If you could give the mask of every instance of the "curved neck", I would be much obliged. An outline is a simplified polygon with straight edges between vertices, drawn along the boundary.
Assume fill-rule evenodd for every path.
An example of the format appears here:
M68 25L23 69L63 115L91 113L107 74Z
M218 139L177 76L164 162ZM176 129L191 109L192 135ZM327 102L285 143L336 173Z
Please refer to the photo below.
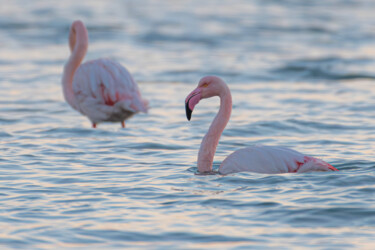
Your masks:
M88 46L88 34L86 29L82 22L76 22L72 24L69 36L69 42L71 53L67 63L65 64L62 81L63 87L64 96L67 102L72 105L74 102L74 95L72 87L72 84L75 72L80 65L85 56Z
M220 99L220 108L218 113L214 119L207 133L203 139L199 150L197 164L199 172L211 172L212 170L213 161L217 146L220 138L230 118L232 107L232 99L231 94L229 88L226 86L225 90L219 95Z

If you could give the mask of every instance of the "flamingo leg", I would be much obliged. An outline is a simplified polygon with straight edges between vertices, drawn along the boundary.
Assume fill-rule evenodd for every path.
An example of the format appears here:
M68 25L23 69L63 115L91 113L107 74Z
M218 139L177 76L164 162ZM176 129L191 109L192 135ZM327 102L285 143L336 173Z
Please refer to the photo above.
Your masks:
M121 123L122 128L125 128L125 122L123 120Z
M94 128L96 128L96 123L93 123L92 126Z

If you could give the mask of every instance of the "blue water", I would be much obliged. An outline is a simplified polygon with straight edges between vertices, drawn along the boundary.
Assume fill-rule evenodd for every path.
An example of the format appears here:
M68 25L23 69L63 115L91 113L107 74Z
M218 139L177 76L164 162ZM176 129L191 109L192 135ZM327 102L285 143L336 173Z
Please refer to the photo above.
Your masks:
M106 1L74 0L56 1L0 0L0 248L49 249L63 248L102 249L114 248L173 249L375 249L375 48L375 2L371 0L278 1L216 0L155 1L151 0ZM130 70L152 108L148 114L137 115L128 121L126 129L121 129L119 124L100 124L98 129L92 129L89 121L64 102L60 82L63 65L69 56L67 40L70 23L77 18L83 20L89 29L90 45L86 60L102 57L115 58ZM197 176L195 162L201 139L218 109L218 99L203 101L196 107L192 121L188 122L185 116L184 99L195 87L201 77L210 74L221 76L229 85L233 96L233 115L218 147L214 164L216 169L222 160L234 150L256 144L287 146L309 155L320 157L338 168L341 172L271 175L241 173L224 176L217 175Z

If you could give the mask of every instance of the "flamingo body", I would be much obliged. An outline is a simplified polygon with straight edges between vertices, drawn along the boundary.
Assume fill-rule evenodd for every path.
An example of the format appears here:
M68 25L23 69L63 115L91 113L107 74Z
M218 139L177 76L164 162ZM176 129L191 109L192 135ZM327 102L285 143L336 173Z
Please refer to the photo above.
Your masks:
M263 146L259 145L240 149L232 153L224 160L219 168L219 173L223 174L227 174L239 172L252 172L272 174L287 173L299 173L315 171L338 171L337 169L320 159L308 156L288 148L275 146ZM185 105L187 120L191 119L192 112L201 99L217 96L220 98L220 108L209 129L202 141L198 155L197 163L198 171L202 173L208 173L212 172L212 166L215 153L220 138L230 118L232 107L232 98L229 88L223 80L215 76L206 76L200 80L198 87L191 92L187 97L185 101Z
M68 61L65 65L62 81L64 96L67 102L75 109L90 119L95 129L97 123L102 122L121 122L122 126L125 127L124 121L136 113L141 112L147 112L148 106L148 102L142 98L138 86L127 69L115 61L108 59L99 59L80 64L84 58L88 48L88 32L82 21L75 21L71 26L69 37L69 43L71 54Z
M269 174L290 173L299 173L317 171L337 171L337 169L322 160L308 156L296 151L285 147L257 145L256 146L248 147L238 150L230 154L222 163L219 169L220 174L229 174L239 172L252 172Z
M147 102L142 99L137 85L128 71L118 63L112 60L106 59L97 59L80 65L74 75L72 87L74 92L75 100L71 105L82 114L88 117L94 124L105 121L112 122L120 122L126 120L136 113L147 111Z

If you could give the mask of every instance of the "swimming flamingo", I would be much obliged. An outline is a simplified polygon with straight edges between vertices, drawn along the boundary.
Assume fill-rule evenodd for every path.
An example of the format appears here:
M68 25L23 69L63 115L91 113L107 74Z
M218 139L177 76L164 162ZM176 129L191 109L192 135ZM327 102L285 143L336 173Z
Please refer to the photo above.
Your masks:
M87 62L81 65L87 51L88 45L88 32L82 21L74 21L71 26L69 37L69 43L71 54L68 61L65 65L62 79L63 91L65 99L72 107L91 120L94 129L99 122L121 122L122 127L125 127L125 120L129 118L136 113L141 112L147 112L148 106L148 102L142 98L137 85L128 71L118 63L109 59L98 59Z
M288 148L275 146L264 146L258 145L237 150L228 156L221 164L219 168L219 173L223 174L227 174L246 171L252 172L272 174L283 173L298 173L314 171L338 171L337 169L322 160L312 157L303 155L303 154ZM206 76L201 79L197 88L188 95L185 101L187 119L190 120L192 112L195 106L202 99L219 96L220 100L220 108L209 129L202 141L198 155L197 165L199 173L208 173L212 172L213 159L220 137L230 118L232 107L232 98L229 88L223 80L215 76Z

